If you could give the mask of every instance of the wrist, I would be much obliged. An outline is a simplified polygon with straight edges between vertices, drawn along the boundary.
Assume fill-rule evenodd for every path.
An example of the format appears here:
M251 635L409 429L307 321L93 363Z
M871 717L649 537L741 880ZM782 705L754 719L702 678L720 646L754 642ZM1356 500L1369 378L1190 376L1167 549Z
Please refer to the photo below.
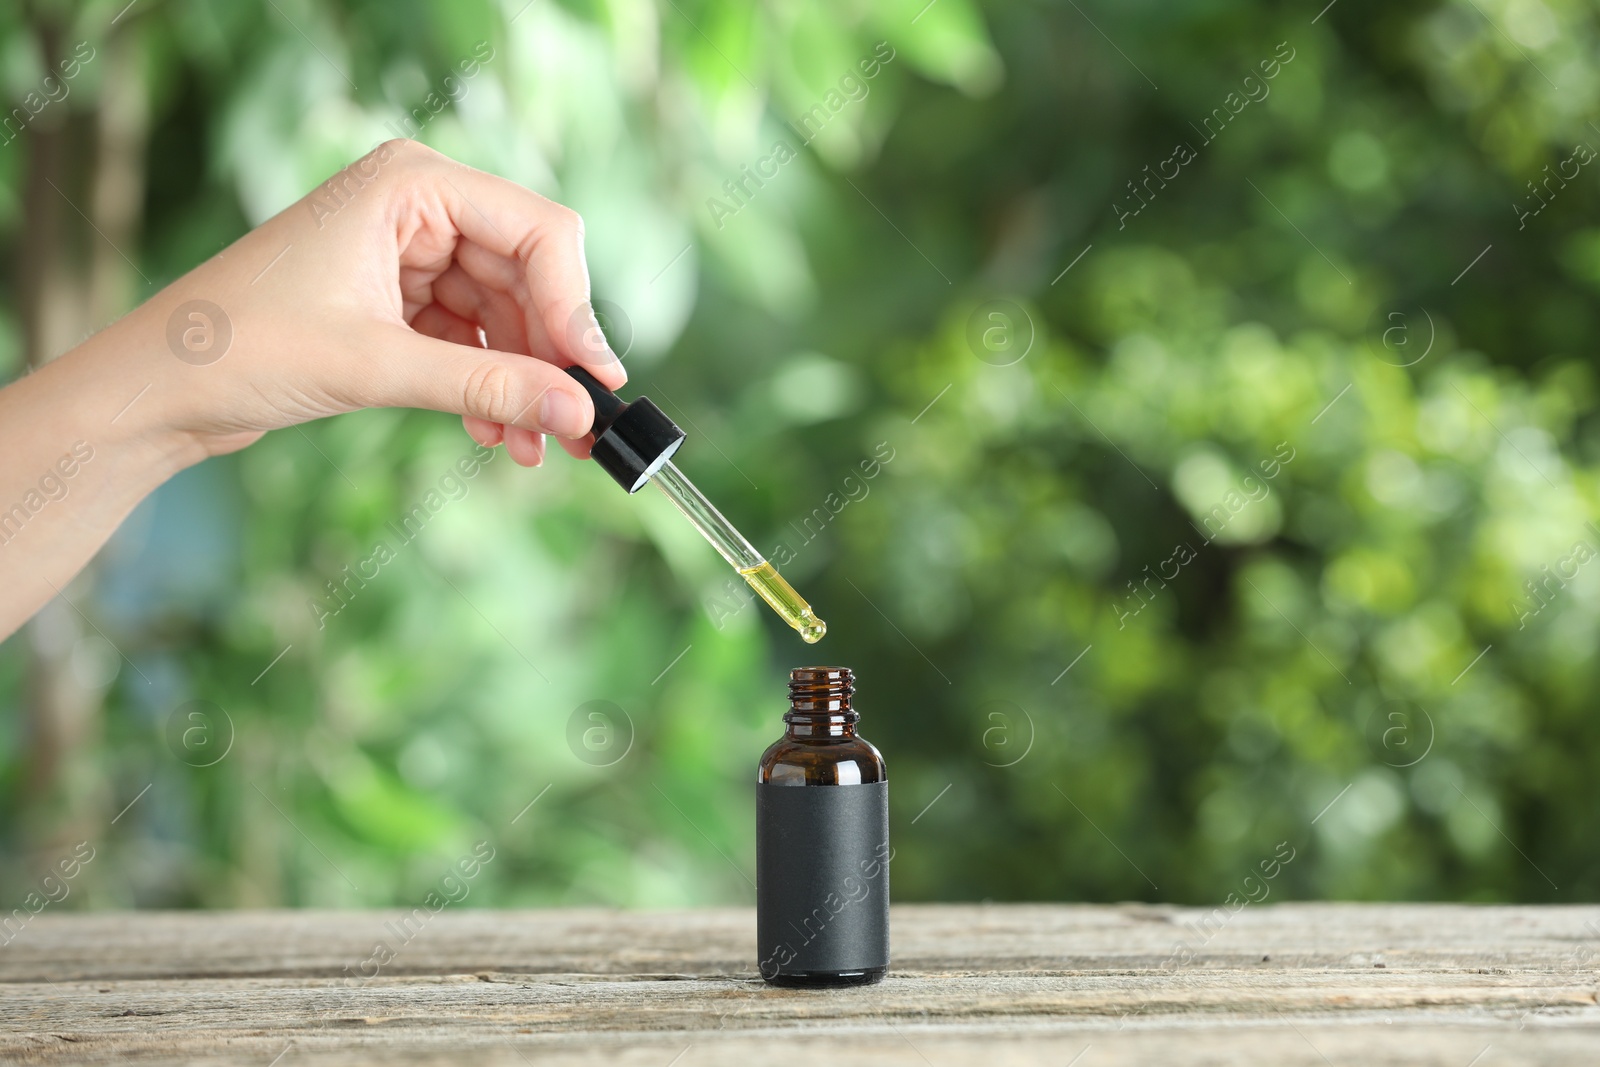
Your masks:
M39 369L27 380L40 390L39 410L68 414L65 420L74 439L88 442L98 454L110 458L129 489L141 497L178 472L208 457L206 448L173 417L179 406L174 399L184 391L169 365L178 363L160 344L160 335L142 327L137 311Z

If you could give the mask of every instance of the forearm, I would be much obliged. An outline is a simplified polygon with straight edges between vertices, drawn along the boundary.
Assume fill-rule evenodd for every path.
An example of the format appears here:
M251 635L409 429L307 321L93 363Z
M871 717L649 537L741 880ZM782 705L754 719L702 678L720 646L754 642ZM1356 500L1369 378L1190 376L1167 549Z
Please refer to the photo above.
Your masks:
M42 368L0 390L0 639L10 634L69 583L140 500L175 473L205 457L205 451L185 434L162 427L160 418L167 405L151 395L173 382L162 362L161 340L136 313Z

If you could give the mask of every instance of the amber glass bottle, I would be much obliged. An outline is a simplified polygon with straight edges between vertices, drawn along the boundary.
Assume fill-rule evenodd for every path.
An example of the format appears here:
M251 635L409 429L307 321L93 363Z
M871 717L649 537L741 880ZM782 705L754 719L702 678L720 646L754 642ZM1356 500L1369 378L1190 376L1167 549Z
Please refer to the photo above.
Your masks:
M809 667L792 670L786 734L765 751L759 766L757 785L758 962L763 979L778 986L827 986L867 984L881 980L889 965L889 847L886 766L877 749L855 733L859 715L851 706L853 675L846 667Z

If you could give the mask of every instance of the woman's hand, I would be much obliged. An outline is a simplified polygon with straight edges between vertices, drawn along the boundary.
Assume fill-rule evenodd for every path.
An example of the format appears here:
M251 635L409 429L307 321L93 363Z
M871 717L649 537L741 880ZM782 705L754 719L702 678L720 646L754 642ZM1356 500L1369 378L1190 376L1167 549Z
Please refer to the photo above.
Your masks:
M590 308L581 219L574 212L504 179L473 170L410 140L386 143L171 286L130 316L138 329L166 333L171 353L153 352L151 403L166 426L187 432L211 454L244 447L264 431L369 406L419 407L462 414L469 433L483 445L504 443L514 460L530 467L543 461L545 432L572 442L586 436L594 415L589 397L559 368L579 362L614 389L627 377L604 341Z
M473 170L409 140L383 145L78 347L0 391L0 602L0 637L6 636L68 583L140 499L180 468L249 445L268 430L369 406L419 407L461 414L469 435L485 446L503 443L516 463L535 467L543 461L547 432L575 456L584 457L594 409L585 391L560 368L580 363L610 388L621 387L627 376L604 340L591 308L581 220L572 211L506 180Z

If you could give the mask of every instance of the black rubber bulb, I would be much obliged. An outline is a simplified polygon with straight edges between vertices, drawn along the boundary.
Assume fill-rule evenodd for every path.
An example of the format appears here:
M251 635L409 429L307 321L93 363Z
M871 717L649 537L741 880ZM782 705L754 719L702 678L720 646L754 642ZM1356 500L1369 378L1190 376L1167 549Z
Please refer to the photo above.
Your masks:
M675 454L687 435L650 400L641 396L625 402L600 383L586 370L575 365L566 368L566 372L584 387L592 400L596 414L592 429L595 437L590 456L630 494L638 491Z

